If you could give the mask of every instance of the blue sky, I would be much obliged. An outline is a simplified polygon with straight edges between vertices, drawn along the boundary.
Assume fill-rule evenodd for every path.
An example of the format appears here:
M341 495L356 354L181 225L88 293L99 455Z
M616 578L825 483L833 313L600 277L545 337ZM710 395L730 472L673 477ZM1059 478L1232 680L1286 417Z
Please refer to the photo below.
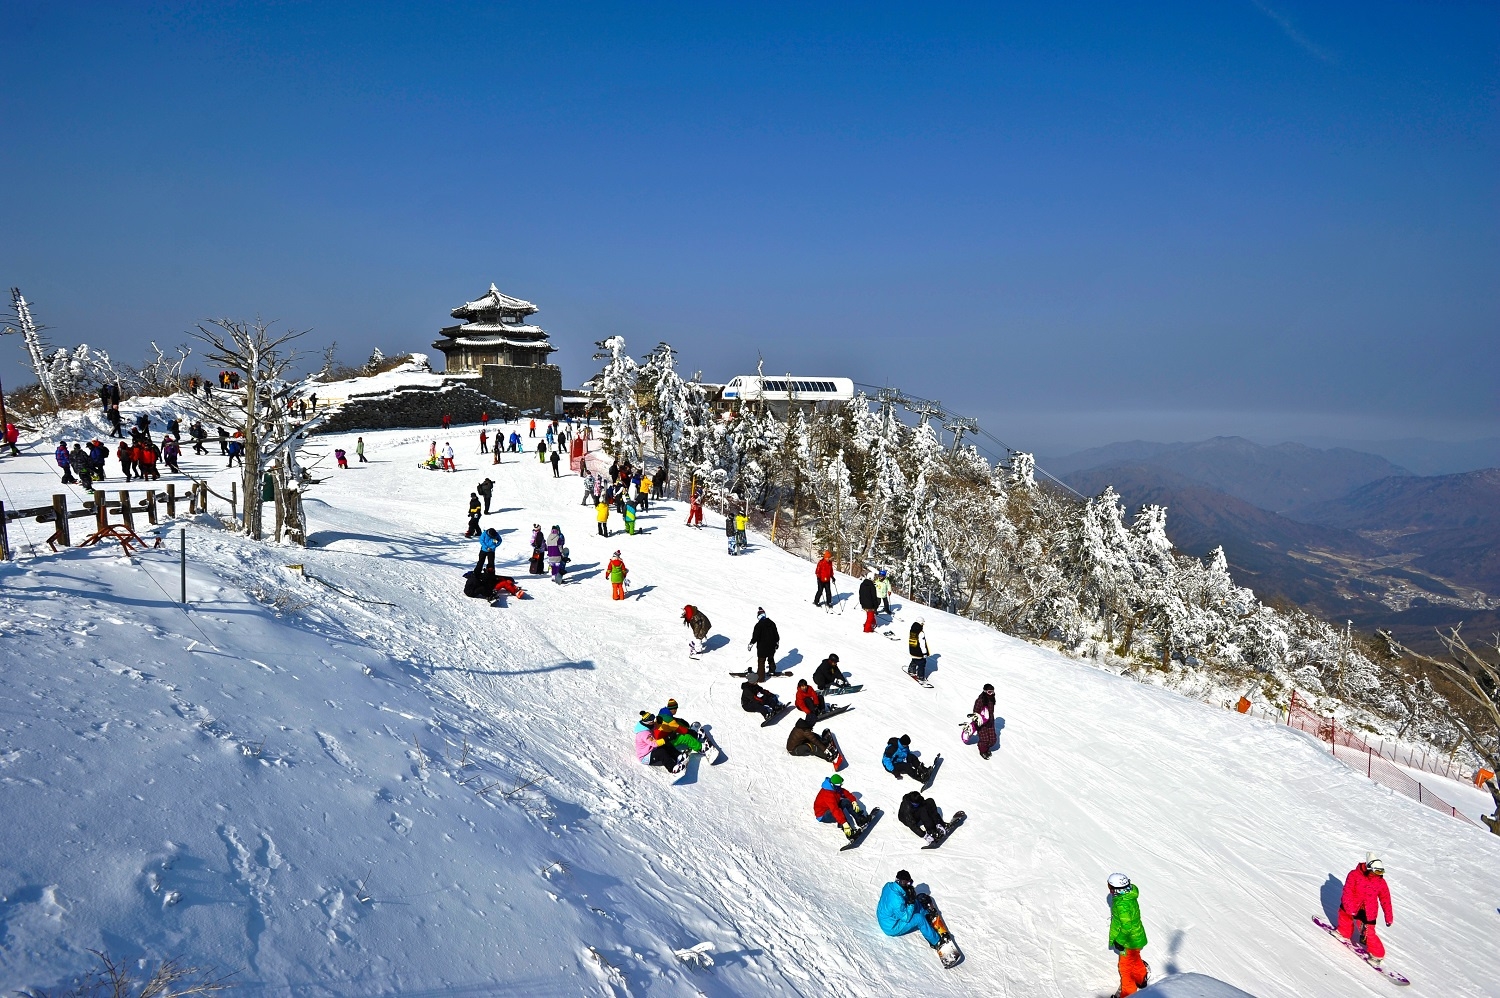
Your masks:
M592 372L592 341L621 332L637 353L665 338L714 380L766 366L896 385L977 416L1002 439L1046 452L1134 437L1475 437L1500 433L1500 9L1493 4L1162 4L810 6L243 3L181 6L5 2L0 7L7 59L0 85L1 276L27 293L58 344L86 341L134 361L206 316L263 314L312 331L309 348L336 339L345 358L428 347L449 309L495 283L540 305L570 383ZM0 373L10 385L25 375L15 337L0 340Z

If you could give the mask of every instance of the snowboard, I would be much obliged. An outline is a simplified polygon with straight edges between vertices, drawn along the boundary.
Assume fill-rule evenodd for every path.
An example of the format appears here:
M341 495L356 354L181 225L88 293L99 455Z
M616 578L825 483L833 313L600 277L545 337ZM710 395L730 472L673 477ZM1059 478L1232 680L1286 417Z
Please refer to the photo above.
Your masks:
M784 716L789 712L795 708L795 704L783 704L780 708L763 720L761 724L762 727L773 726Z
M817 723L823 722L854 709L853 705L842 705L835 707L827 708L815 718Z
M728 675L739 678L743 680L753 678L755 673L753 669L749 669L744 671L736 672L730 671ZM790 678L792 674L790 670L781 670L766 676L765 679L770 679L786 677Z
M1370 963L1371 957L1365 949L1347 940L1338 932L1337 928L1315 915L1312 921L1335 939L1339 943L1357 955L1374 969L1398 986L1407 986L1410 982L1406 977L1388 968Z
M836 737L831 730L825 729L823 733L832 739L834 753L833 758L829 760L832 764L834 772L838 772L847 765L847 762Z
M857 848L873 827L883 812L878 807L870 811L866 820L858 829L854 837L841 847L840 851L847 851Z
M826 697L846 695L858 692L863 689L863 684L858 684L832 688L826 692L820 691L820 693Z
M927 777L922 786L924 793L929 789L934 781L943 758L940 753L935 758L927 773Z
M947 824L947 830L933 842L922 847L924 849L935 849L942 845L951 834L956 829L966 820L966 813L958 810Z
M924 679L920 678L908 671L906 674L911 680L928 689L934 689L933 685Z
M939 934L940 942L936 952L945 969L952 969L964 961L964 955L947 927L940 911L930 896L924 894L919 899L927 915L929 922Z

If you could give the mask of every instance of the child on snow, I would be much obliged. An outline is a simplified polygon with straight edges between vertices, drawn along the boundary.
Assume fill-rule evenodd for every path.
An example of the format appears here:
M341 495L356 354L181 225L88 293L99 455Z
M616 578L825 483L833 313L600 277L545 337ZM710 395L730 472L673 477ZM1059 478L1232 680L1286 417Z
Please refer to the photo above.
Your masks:
M1140 953L1148 941L1143 926L1138 902L1139 890L1124 873L1114 873L1109 876L1107 883L1109 893L1107 899L1110 910L1109 948L1118 954L1118 966L1121 984L1114 998L1125 998L1146 986L1150 970L1149 965L1142 961Z

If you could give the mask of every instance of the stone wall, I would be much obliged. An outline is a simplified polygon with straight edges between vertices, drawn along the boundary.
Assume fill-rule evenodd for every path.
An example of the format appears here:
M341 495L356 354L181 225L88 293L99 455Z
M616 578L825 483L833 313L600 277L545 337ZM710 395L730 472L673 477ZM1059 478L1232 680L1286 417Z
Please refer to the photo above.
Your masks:
M450 416L455 424L479 423L481 414L487 412L492 420L514 418L518 414L516 408L465 385L450 383L437 387L409 386L386 392L351 396L333 416L319 427L319 433L339 433L378 429L441 426L444 414Z
M523 411L536 410L545 413L553 412L557 399L563 392L561 369L554 365L519 367L485 364L478 379L470 379L475 388L491 397L508 403Z

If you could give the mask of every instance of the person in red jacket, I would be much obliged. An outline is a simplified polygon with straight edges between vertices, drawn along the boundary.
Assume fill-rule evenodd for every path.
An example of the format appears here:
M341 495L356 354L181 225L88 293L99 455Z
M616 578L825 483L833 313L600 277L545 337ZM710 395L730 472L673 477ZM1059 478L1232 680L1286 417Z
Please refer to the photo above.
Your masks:
M1357 865L1346 877L1341 899L1338 923L1339 933L1353 944L1362 945L1369 955L1370 962L1378 967L1385 953L1385 948L1374 928L1383 905L1387 928L1393 923L1393 910L1383 862L1373 853L1368 853L1365 862ZM1356 929L1361 937L1356 939Z
M832 560L832 552L825 550L815 568L815 576L817 580L817 590L813 602L814 606L822 605L831 606L833 601L832 582L834 575L834 568Z
M831 821L837 823L847 838L852 839L862 824L866 812L853 795L843 788L843 778L836 773L824 780L815 798L813 807L816 818L820 821Z
M803 711L807 717L815 719L822 715L826 707L826 703L824 699L813 686L808 683L806 679L799 679L795 695L795 704L798 709Z

